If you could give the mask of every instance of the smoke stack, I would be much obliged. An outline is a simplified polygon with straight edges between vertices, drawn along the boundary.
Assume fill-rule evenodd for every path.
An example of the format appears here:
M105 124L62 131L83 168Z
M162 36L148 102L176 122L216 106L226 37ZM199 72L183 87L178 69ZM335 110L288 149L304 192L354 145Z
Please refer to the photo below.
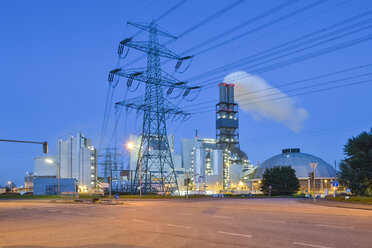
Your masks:
M220 83L219 85L218 83L219 89L219 102L222 103L226 103L227 101L226 86L228 85L225 83Z
M232 84L228 84L227 87L227 102L230 103L234 103L234 86L236 85Z

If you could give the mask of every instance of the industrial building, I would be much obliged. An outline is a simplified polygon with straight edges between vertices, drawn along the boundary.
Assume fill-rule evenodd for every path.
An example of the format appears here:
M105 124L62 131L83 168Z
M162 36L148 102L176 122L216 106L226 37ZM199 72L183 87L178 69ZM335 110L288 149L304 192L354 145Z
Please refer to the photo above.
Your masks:
M195 137L191 139L185 138L181 140L182 154L182 167L186 171L190 171L194 191L218 191L218 190L222 184L222 173L223 161L222 150L217 148L217 142L215 139Z
M336 180L336 173L333 167L329 164L320 158L316 156L309 154L301 152L299 148L290 148L288 149L283 149L281 154L276 155L266 160L262 163L249 174L244 174L242 179L250 185L250 189L254 191L259 191L263 173L268 168L276 166L290 166L296 171L296 175L300 182L300 190L302 193L306 193L313 189L312 183L310 180L309 173L313 171L309 163L317 163L317 166L315 170L316 191L321 193L328 192L332 191L332 182Z
M48 155L34 158L34 169L33 173L28 173L25 178L25 187L27 184L27 188L33 187L34 194L47 194L55 192L54 188L57 184L58 176L60 180L60 192L71 192L76 190L74 184L78 185L81 191L87 191L96 189L98 185L97 182L97 151L92 145L91 140L84 137L83 133L79 133L75 136L77 137L71 136L65 141L59 139L57 143L57 155L55 156Z
M57 195L59 190L59 192L77 192L77 187L78 187L76 179L72 178L60 178L58 181L58 178L52 177L35 177L33 181L33 194L36 195Z
M84 137L83 133L77 133L76 137L70 136L67 140L63 140L59 139L57 145L57 152L56 161L60 166L60 178L75 178L77 181L79 186L90 190L97 188L97 153L96 149L92 145L92 141Z

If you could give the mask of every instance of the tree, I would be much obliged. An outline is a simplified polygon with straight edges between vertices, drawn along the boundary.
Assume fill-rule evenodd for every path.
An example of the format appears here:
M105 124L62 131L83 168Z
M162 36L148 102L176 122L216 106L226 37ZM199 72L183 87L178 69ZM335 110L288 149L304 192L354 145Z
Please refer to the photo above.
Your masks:
M344 153L346 156L346 158L340 162L340 174L339 174L341 183L351 189L353 194L361 195L365 195L368 191L368 190L372 190L372 128L370 132L364 132L355 137L349 139L347 143L344 147Z
M267 168L264 173L262 182L261 189L265 194L269 193L269 187L271 184L271 195L291 195L299 190L300 186L298 178L296 177L295 170L290 166L274 166L276 167Z

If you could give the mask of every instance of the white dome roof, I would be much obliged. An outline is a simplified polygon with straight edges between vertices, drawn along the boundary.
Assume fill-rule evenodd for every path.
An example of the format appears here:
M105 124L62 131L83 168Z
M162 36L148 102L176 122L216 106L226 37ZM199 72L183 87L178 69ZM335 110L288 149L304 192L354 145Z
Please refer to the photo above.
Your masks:
M335 171L332 166L320 158L312 155L300 152L300 149L296 148L297 149L284 149L282 154L277 155L265 160L262 164L258 166L253 175L253 179L262 179L262 176L266 168L277 166L291 166L296 172L296 176L299 178L309 178L309 173L313 171L313 170L309 164L312 163L318 163L315 172L315 177L322 178L332 178L336 176Z

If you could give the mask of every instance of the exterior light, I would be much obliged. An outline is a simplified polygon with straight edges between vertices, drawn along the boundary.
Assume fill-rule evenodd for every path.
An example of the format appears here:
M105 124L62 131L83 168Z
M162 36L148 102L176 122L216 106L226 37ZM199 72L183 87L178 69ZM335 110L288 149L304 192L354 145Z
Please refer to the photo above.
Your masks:
M51 159L47 158L46 160L45 158L45 162L49 163L47 164L52 164L55 162Z
M126 145L128 150L132 150L134 147L134 143L132 142L128 142Z

